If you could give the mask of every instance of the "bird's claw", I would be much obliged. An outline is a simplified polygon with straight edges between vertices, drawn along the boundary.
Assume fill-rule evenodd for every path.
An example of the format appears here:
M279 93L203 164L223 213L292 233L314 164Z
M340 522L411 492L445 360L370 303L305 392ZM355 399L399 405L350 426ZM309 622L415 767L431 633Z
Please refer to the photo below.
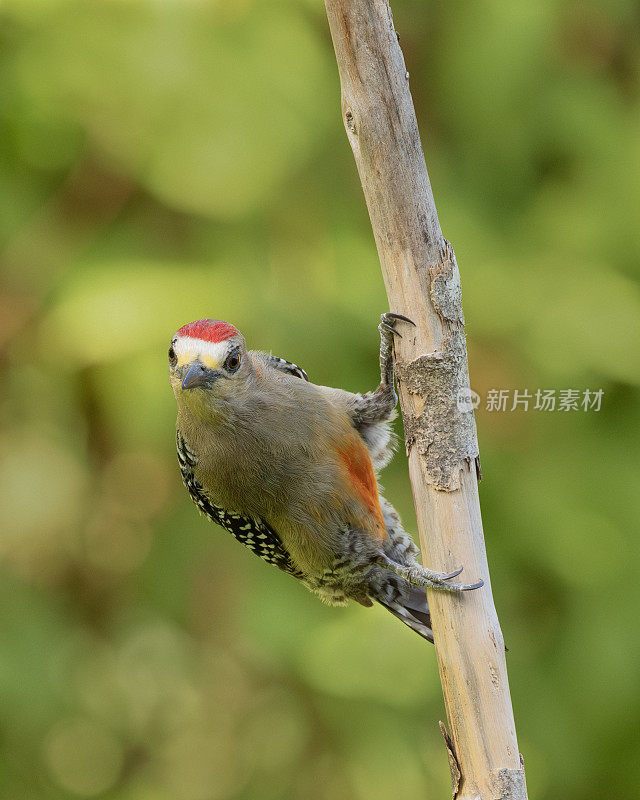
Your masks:
M379 327L388 331L392 334L397 336L402 339L402 336L397 330L387 323L383 321L382 320Z
M414 326L416 325L412 320L405 316L394 312L386 312L381 315L381 321L379 327L380 330L387 331L396 336L403 338L399 331L396 330L394 326L396 321L399 320L404 321Z
M462 585L461 591L467 591L476 589L480 588L484 586L484 581L485 580L481 579L479 581L473 584L467 585Z
M433 588L446 591L457 592L468 591L480 588L484 585L483 579L473 584L446 583L451 579L457 577L463 571L464 567L460 567L460 568L449 573L441 573L433 576L432 579L434 585Z
M441 582L434 583L432 588L438 590L452 592L460 592L474 590L480 588L484 585L484 581L482 579L474 584L461 584Z
M384 318L389 318L397 320L401 320L406 322L414 326L416 326L415 322L406 316L393 312L387 312L382 315L384 322Z
M457 576L463 571L464 567L460 567L460 568L450 573L444 574L444 573L440 576L439 576L441 580L448 580Z

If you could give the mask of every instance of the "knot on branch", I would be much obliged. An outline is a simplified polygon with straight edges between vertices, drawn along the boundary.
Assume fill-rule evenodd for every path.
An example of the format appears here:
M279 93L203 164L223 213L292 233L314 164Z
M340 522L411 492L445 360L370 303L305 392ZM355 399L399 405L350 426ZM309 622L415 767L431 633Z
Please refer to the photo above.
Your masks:
M464 461L478 463L478 450L473 410L468 401L469 395L465 338L462 330L451 330L441 351L420 356L409 363L397 363L397 378L414 398L415 412L403 411L403 419L407 452L415 446L425 461L427 478L436 489L454 492L460 485L459 471Z
M348 132L353 135L357 135L357 131L353 113L350 109L347 109L344 116L345 122L345 126Z

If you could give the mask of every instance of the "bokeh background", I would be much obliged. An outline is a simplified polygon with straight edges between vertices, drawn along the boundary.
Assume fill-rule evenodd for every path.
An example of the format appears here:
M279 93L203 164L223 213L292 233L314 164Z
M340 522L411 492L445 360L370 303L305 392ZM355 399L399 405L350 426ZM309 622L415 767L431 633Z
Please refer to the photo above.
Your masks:
M443 798L449 795L448 767L436 720L444 716L434 651L381 610L327 608L291 580L265 565L196 513L180 483L174 451L174 401L167 382L166 347L176 327L209 315L233 321L254 345L303 364L314 381L364 391L377 383L377 320L386 300L359 182L340 119L337 73L321 0L5 0L0 5L0 233L1 441L0 454L0 796L9 800L219 800ZM462 272L473 387L484 397L491 388L605 390L600 412L477 412L484 477L481 496L495 595L505 636L520 743L532 798L634 797L640 778L638 578L640 315L638 210L640 206L640 10L630 0L510 2L396 0L394 7L444 233L454 244ZM388 494L416 530L403 453L383 475Z

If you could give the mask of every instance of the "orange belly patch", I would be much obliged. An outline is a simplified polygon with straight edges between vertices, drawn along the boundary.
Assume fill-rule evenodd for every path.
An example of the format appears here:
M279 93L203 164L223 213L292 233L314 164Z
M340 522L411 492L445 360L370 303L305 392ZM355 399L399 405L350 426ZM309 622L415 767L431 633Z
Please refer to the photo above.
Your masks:
M386 530L380 506L376 477L367 448L355 434L349 447L338 451L339 456L346 468L354 492L374 518L374 524L369 523L366 527L373 529L373 533L384 539L386 535Z

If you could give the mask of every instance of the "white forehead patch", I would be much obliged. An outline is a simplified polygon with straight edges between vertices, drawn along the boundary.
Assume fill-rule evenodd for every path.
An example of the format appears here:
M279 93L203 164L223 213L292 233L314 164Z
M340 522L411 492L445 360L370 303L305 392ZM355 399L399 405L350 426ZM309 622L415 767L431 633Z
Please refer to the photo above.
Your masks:
M228 339L220 342L211 342L186 336L179 336L172 345L177 357L190 355L194 357L198 355L207 356L217 363L222 362L229 349L230 343Z

